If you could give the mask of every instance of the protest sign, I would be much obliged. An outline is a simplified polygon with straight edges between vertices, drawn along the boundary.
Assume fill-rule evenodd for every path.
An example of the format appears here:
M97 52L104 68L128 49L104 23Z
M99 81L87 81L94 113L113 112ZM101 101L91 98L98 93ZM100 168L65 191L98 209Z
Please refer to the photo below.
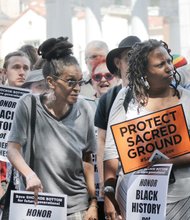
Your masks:
M19 88L15 88L11 87L1 86L0 89L0 160L3 161L8 161L7 158L7 142L8 134L11 128L14 115L14 112L18 101L21 96L25 94L31 92L28 90Z
M160 220L160 219L164 220L166 216L166 211L167 195L169 178L172 166L172 164L159 164L152 167L147 168L134 172L130 177L127 194L126 211L127 219L144 220Z
M39 193L38 196L38 204L34 206L34 194L33 192L23 191L11 191L11 195L10 210L9 220L34 220L38 219L39 220L47 220L45 219L54 220L58 219L61 220L66 220L67 218L67 196L65 195L57 195L46 193Z
M128 173L142 168L147 166L149 162L149 159L154 151L157 149L167 156L169 158L173 158L190 152L190 141L186 122L182 105L178 105L173 107L169 108L140 117L120 123L111 126L111 128L120 158L122 166L124 173Z

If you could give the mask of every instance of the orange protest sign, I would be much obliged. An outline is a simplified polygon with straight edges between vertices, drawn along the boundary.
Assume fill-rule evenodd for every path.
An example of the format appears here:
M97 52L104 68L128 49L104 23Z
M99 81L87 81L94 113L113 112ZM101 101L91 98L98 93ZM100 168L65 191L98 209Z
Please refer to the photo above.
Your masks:
M170 158L176 157L190 152L190 141L186 122L184 114L182 105L179 105L169 108L150 114L130 120L117 124L111 126L111 128L120 158L124 173L128 173L145 167L148 165L148 161L155 149L157 149Z

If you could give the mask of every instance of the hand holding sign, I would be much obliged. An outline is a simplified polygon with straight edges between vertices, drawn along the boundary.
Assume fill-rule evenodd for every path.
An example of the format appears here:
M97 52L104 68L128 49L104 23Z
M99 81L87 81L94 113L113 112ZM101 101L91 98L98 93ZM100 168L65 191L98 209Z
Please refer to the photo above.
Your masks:
M34 191L34 204L37 205L38 201L38 194L39 192L43 192L43 187L41 182L37 175L33 172L27 176L26 177L26 190L29 191Z
M42 220L46 219L53 220L57 219L62 220L66 220L67 218L67 196L63 194L62 195L58 195L46 193L39 193L38 203L37 207L33 204L34 196L32 192L20 191L12 191L11 194L10 213L9 220L17 220L26 219L37 220L35 219Z

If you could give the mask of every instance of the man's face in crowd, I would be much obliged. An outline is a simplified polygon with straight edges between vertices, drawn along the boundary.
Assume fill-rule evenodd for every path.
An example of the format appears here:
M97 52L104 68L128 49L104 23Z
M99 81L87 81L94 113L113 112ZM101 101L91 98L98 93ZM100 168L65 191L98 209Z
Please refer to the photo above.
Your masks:
M90 73L91 73L93 68L95 64L96 62L97 64L97 60L105 58L107 54L106 53L103 49L91 48L86 54L86 59L85 57L86 64Z
M14 56L9 58L7 67L5 71L6 76L8 81L8 85L10 86L17 87L21 87L25 80L27 74L30 68L30 62L28 58L23 56Z

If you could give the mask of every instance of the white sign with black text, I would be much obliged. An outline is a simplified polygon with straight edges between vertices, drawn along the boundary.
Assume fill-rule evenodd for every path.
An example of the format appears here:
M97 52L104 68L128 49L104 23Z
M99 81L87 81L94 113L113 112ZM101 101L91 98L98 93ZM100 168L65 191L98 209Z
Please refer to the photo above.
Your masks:
M127 200L126 209L127 219L144 220L165 220L166 212L167 195L169 179L170 174L172 166L172 164L157 164L151 167L139 170L133 173L134 174L130 177L128 190L127 193Z
M7 142L8 134L11 129L14 113L17 103L21 96L30 92L30 90L19 88L3 86L0 86L0 161L4 161L8 162L7 155Z
M57 195L46 193L39 193L38 196L38 203L36 206L34 203L34 194L33 192L23 191L11 191L11 196L10 211L9 220L48 220L46 219L53 220L57 220L55 219L63 220L67 220L67 196L65 195Z

